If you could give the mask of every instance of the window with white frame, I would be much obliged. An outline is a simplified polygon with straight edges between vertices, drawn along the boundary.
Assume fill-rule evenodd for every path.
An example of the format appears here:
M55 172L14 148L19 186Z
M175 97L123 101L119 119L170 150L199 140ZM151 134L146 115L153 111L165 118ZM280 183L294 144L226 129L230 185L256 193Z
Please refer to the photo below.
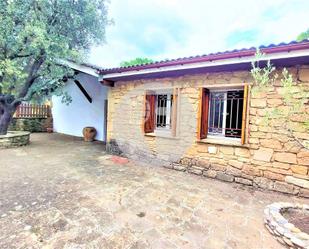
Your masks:
M220 90L209 91L209 100L208 123L208 135L212 136L234 138L241 138L242 128L242 121L244 98L244 91L239 89L232 90L228 90L224 91Z
M238 140L242 145L246 144L247 140L246 125L247 121L248 99L250 88L249 84L244 84L244 86L238 89L217 89L219 90L204 88L200 88L200 100L197 136L200 141L209 137L234 139Z
M154 133L155 131L158 135L162 130L165 134L166 130L172 136L177 136L177 130L176 126L177 120L177 105L178 95L179 89L175 88L173 89L166 89L151 91L153 90L147 90L145 97L145 109L144 130L145 134Z
M173 96L170 92L165 94L156 94L156 102L155 107L156 105L155 116L155 126L157 130L167 129L171 129L172 125L172 110L173 100Z

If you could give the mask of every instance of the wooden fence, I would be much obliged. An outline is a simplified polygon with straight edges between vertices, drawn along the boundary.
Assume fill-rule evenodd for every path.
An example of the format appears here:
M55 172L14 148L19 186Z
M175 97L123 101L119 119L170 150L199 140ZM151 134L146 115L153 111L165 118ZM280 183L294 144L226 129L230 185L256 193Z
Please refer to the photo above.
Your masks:
M44 105L28 104L24 103L24 104L19 105L15 113L14 117L17 118L46 118L51 116L51 109L49 105Z

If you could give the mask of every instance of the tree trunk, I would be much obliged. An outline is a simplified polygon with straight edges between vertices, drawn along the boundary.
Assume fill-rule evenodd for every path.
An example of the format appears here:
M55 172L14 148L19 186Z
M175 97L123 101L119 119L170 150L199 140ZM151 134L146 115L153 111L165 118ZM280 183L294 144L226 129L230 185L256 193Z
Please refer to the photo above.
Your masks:
M7 96L1 95L2 98L0 102L0 135L6 135L13 116L19 103L18 104L11 101L13 99L8 99L12 96Z
M8 128L14 114L15 113L10 110L12 108L3 108L3 112L1 116L0 117L0 135L6 135L8 130Z

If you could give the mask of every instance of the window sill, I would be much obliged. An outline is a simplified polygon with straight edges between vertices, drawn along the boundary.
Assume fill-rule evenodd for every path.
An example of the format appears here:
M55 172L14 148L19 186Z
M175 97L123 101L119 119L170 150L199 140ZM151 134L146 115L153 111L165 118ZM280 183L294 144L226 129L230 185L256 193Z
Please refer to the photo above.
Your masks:
M176 140L180 138L173 136L168 132L154 132L152 133L145 133L145 136L150 137L157 137L161 138L174 139Z
M197 143L212 144L223 145L228 146L232 146L239 147L248 148L249 146L245 144L244 145L239 141L235 140L231 140L220 138L205 138L207 139L202 139L197 141Z

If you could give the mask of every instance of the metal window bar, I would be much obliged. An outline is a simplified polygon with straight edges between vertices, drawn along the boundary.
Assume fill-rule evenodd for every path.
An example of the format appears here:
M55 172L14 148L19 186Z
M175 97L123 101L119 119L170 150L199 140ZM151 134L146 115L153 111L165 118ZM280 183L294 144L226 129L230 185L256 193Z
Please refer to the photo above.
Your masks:
M173 107L172 109L173 103L173 94L171 94L169 100L169 128L172 128L172 121Z
M166 113L166 102L165 95L161 100L162 104L161 106L162 110L161 121L161 126L164 127L166 123L165 121Z
M213 111L213 120L212 118L213 122L213 128L215 128L215 113L216 109L215 98L213 100L213 109L212 107Z
M164 95L157 95L157 122L156 127L160 128L164 128L166 125L165 117L166 115L166 103L167 105L166 98L168 96Z
M156 115L156 127L159 128L171 128L172 112L172 100L173 98L171 94L158 94L157 96Z
M237 99L237 106L236 119L236 127L238 127L238 123L239 111L239 99Z
M222 127L219 125L221 125L221 121L220 123L221 119L221 105L222 101L219 101L219 109L218 122L218 127Z
M230 116L229 121L230 127L232 127L233 113L233 102L235 101L231 100L230 114L229 112Z
M233 90L235 91L217 92L210 92L210 104L209 109L210 107L209 118L209 125L208 132L212 135L240 138L241 136L242 123L241 121L242 117L243 101L244 96L242 90ZM223 104L223 109L221 108Z

